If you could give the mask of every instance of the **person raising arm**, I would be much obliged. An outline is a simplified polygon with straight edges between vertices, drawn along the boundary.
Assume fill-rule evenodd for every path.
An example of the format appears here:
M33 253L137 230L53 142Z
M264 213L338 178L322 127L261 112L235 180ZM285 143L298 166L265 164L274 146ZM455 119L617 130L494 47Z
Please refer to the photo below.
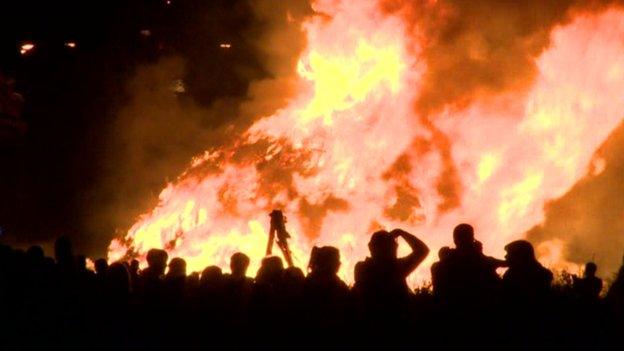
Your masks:
M427 256L429 252L429 249L425 243L412 234L401 229L398 228L391 231L390 234L396 238L401 238L408 244L412 251L409 255L398 259L398 265L402 275L406 277L418 267Z

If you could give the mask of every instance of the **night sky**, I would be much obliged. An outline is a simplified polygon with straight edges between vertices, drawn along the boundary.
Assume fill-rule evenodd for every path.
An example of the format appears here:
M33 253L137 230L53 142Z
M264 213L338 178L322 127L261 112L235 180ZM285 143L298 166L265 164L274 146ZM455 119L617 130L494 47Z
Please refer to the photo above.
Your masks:
M265 74L257 65L254 50L242 40L242 35L252 33L259 24L253 22L249 6L239 1L224 0L202 1L108 1L104 2L64 1L44 2L27 0L0 4L1 27L0 34L0 70L16 80L16 89L25 99L23 118L27 121L29 130L19 145L3 145L0 149L0 225L2 229L2 241L23 246L38 241L48 246L52 239L62 234L70 236L79 250L91 255L101 255L116 230L125 230L137 215L147 210L152 203L141 203L123 219L113 223L102 223L97 232L89 232L96 212L107 206L114 206L124 194L111 194L114 190L102 191L100 186L115 172L116 149L111 147L109 142L116 130L111 128L119 111L130 99L126 84L139 67L148 66L168 57L180 57L187 62L184 78L185 93L180 98L191 100L195 104L208 106L214 99L244 95L249 79ZM142 186L134 196L153 200L168 179L174 178L186 165L179 163L168 168L168 174L155 175L156 181ZM179 159L187 159L201 151L201 143L177 151ZM21 56L19 48L25 42L33 42L36 48ZM224 42L235 44L229 51L218 46ZM66 42L76 42L76 48L66 47ZM221 122L208 121L207 129ZM131 182L134 176L130 171L126 178ZM239 67L247 67L242 74ZM176 125L172 120L173 134ZM194 135L181 135L190 138Z

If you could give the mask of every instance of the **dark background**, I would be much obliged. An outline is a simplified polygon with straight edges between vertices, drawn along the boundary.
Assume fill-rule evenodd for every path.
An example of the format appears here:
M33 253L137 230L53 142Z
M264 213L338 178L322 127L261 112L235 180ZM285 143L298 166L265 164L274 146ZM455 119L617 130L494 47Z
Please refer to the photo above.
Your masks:
M101 254L104 247L93 248L93 236L98 235L97 246L109 241L114 235L113 227L108 233L89 233L89 223L84 219L109 199L95 189L111 171L105 159L110 158L110 126L130 97L125 86L138 67L152 64L168 56L182 57L188 64L184 78L186 98L201 106L223 97L244 95L250 78L264 75L258 66L253 48L242 40L243 34L254 30L251 9L243 1L221 0L174 0L170 2L157 0L89 1L47 1L25 0L0 4L0 70L16 80L16 89L25 99L23 118L28 124L28 133L17 143L0 146L0 241L22 246L37 242L48 246L55 236L70 235L78 248L88 254ZM163 174L161 183L150 185L152 194L157 194L166 182L180 171L174 167L169 174ZM20 55L19 48L27 40L37 46L25 55ZM181 158L188 159L202 149L187 148ZM234 43L233 48L227 51L218 46L223 42ZM233 68L242 66L249 67L244 75ZM76 41L77 47L72 49L65 46L68 41ZM128 224L138 213L128 214ZM141 34L146 29L151 35Z

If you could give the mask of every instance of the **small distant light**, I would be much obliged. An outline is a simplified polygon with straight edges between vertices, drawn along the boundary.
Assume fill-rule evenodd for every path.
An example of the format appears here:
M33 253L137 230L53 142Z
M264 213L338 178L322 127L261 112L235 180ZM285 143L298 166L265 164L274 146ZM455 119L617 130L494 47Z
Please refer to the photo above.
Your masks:
M65 42L65 46L69 48L73 48L72 49L77 47L77 46L76 42L70 41L69 42Z
M140 31L140 34L145 37L147 37L151 35L151 31L148 29L144 29Z
M175 79L172 86L172 90L176 93L185 93L186 91L184 83L185 82L181 79Z
M33 43L25 43L21 45L20 49L20 53L23 55L27 53L36 47L35 46Z
M172 1L170 0L166 0L166 4L169 5L173 4L172 3Z
M218 46L220 46L220 48L228 49L231 48L231 44L229 43L222 43Z

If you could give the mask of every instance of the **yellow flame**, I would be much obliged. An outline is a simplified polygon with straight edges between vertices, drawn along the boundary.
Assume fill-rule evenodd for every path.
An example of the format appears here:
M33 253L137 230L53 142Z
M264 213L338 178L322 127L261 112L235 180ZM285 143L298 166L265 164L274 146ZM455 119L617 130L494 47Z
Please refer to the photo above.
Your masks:
M230 254L241 250L252 258L251 275L257 269L266 247L269 209L280 206L288 218L287 226L293 237L290 243L297 266L304 267L312 245L335 245L342 254L341 276L351 282L354 264L368 254L367 244L371 228L405 228L423 238L435 253L439 247L450 244L452 228L459 222L472 222L486 253L502 256L504 243L517 238L543 219L544 203L559 197L586 173L596 149L620 121L624 103L620 96L624 87L621 60L624 54L624 12L612 10L595 17L584 16L552 32L552 46L536 59L537 73L533 86L512 100L507 96L494 96L461 109L426 116L451 143L449 152L462 190L457 208L440 211L447 168L431 129L423 125L413 106L426 68L419 56L418 38L410 35L402 18L381 13L375 0L362 0L334 8L333 2L322 2L322 12L332 14L326 19L313 18L303 24L308 44L297 64L298 93L273 115L258 119L248 130L223 148L209 150L191 160L190 170L161 192L158 206L140 218L129 230L125 238L114 240L109 247L109 260L120 259L130 249L142 256L152 247L169 247L170 255L185 257L192 272L212 263L226 268ZM410 280L415 283L427 278L428 266L436 259L431 254ZM565 261L563 250L544 250L543 257L552 257L552 264Z

